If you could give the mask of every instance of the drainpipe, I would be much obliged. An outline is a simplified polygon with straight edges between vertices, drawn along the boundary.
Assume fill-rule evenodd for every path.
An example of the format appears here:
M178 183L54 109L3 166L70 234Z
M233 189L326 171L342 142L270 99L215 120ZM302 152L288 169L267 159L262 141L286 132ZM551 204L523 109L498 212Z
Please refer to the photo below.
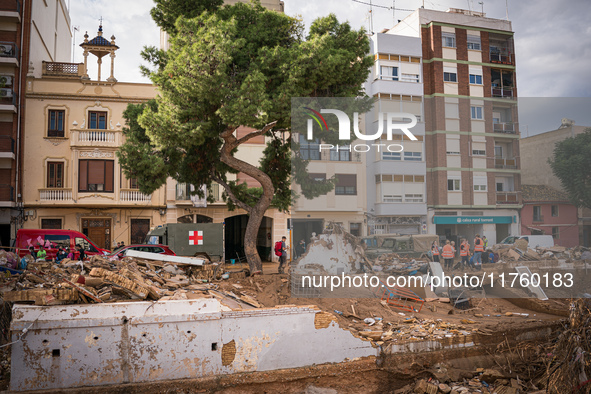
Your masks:
M23 45L24 41L25 23L26 22L30 23L30 20L25 20L27 0L23 0L23 6L21 28L20 50L19 73L19 95L17 123L16 157L15 184L16 202L18 207L19 200L20 162L20 148L21 124L22 110L23 106L21 103L24 98L22 90L22 76L24 71L24 67L28 67L28 64L23 66L24 50ZM22 200L22 194L20 198Z

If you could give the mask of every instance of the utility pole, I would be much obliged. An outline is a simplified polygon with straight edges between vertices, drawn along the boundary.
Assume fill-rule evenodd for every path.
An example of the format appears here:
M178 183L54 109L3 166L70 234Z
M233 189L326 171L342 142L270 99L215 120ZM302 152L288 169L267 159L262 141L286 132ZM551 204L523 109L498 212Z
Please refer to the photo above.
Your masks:
M76 32L79 31L79 26L73 26L73 41L72 58L72 62L75 63L75 51L76 41L75 36L76 38Z

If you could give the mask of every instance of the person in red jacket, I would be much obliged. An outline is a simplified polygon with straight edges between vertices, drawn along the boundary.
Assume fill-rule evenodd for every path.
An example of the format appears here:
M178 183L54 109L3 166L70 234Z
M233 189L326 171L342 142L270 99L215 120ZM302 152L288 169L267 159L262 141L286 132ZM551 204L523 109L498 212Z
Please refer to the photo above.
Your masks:
M442 252L442 256L444 259L445 263L445 267L447 270L447 268L451 269L453 266L453 261L454 253L452 245L451 245L449 239L448 241L447 239L446 244L443 248Z

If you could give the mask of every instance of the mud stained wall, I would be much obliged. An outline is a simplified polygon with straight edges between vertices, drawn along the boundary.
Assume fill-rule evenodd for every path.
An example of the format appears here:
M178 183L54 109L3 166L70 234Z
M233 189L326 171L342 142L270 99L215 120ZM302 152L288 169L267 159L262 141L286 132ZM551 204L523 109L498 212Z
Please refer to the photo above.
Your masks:
M320 326L315 318L319 311L313 307L283 307L237 311L228 310L213 299L200 300L56 306L45 307L29 306L14 306L11 338L16 341L20 332L25 328L29 330L22 340L12 345L11 390L33 390L105 385L200 377L254 371L264 371L346 361L378 354L369 342L359 340L327 319Z

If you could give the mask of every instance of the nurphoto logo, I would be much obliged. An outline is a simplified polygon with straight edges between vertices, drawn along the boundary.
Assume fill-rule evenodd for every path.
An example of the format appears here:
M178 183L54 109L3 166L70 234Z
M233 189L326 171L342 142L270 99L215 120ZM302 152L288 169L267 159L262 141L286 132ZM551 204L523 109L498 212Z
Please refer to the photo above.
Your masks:
M400 130L412 141L418 140L409 129L413 128L417 123L417 119L415 115L407 113L379 113L378 122L378 130L373 134L364 134L359 131L359 112L353 112L353 131L356 139L367 141L372 141L379 140L383 134L385 127L387 140L392 141L393 130ZM336 116L338 121L338 127L339 139L348 141L351 140L351 121L349 117L345 112L335 109L321 109L317 111L309 107L304 107L311 119L307 119L307 140L311 141L314 140L314 122L323 130L329 131L328 125L322 114L331 114ZM373 144L359 144L352 146L341 147L330 144L319 144L319 150L346 150L358 152L367 152L374 148L379 151L398 152L402 152L404 147L400 144L389 144L375 143Z

